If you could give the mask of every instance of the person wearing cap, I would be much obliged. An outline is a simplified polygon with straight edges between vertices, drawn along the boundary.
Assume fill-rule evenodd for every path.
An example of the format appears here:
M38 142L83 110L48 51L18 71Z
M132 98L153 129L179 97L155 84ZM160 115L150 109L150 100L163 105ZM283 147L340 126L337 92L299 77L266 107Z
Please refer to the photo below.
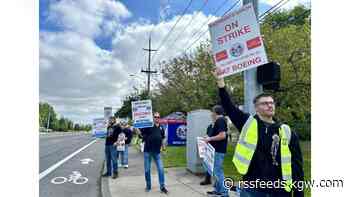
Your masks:
M204 141L211 144L215 150L214 163L214 167L213 172L216 182L215 180L214 190L206 192L209 195L213 195L217 196L228 197L228 189L224 187L224 180L223 163L224 159L227 149L227 122L224 116L224 111L223 107L219 105L215 105L212 109L212 119L214 120L214 124L212 132L210 138L209 136L204 138Z
M105 177L112 176L112 172L113 172L113 176L112 178L114 179L118 177L118 162L116 156L116 148L114 145L118 138L119 133L121 132L121 128L120 127L116 122L116 121L115 117L110 117L109 122L107 128L107 133L105 143L105 159L107 171L106 173L101 176Z

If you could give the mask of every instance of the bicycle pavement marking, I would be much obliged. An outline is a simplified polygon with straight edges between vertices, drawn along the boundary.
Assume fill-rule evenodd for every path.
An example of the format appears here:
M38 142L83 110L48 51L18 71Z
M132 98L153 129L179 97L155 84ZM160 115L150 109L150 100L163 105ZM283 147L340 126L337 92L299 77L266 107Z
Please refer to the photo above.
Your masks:
M39 181L53 171L67 161L85 149L97 141L97 139L96 139L92 141L78 150L74 152L62 160L53 165L41 173L39 175Z

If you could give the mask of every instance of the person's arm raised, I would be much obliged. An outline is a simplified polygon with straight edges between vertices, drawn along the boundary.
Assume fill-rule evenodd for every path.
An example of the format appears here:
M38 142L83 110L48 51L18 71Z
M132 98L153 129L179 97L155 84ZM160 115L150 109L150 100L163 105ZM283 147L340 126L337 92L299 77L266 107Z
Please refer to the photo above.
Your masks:
M240 132L242 128L245 123L249 117L249 114L245 113L235 106L231 100L231 99L225 88L225 83L224 78L219 78L217 75L216 71L212 71L212 73L217 80L217 85L219 89L219 96L221 100L221 104L223 107L226 113L230 119L231 121L236 127Z

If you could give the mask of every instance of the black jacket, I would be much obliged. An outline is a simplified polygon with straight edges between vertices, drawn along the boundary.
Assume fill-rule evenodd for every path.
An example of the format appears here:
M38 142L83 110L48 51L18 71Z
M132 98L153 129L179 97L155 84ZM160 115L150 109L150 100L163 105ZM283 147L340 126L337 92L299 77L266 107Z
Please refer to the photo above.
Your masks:
M121 132L122 130L120 126L118 125L109 125L107 128L107 134L105 142L105 145L112 145L118 140L118 136Z
M254 116L258 123L258 138L257 147L254 154L252 159L247 173L243 177L243 181L254 181L258 179L268 181L282 180L280 146L277 152L276 159L278 165L273 165L273 161L271 153L272 136L276 134L279 135L279 128L281 123L277 122L273 124L268 126L256 115ZM219 88L219 94L221 101L222 106L232 122L240 132L243 126L249 117L249 114L243 112L232 103L230 98L225 88ZM291 152L292 166L292 181L304 181L303 163L303 159L299 143L298 137L296 133L292 131L291 139L290 141L289 148ZM268 193L284 193L286 192L283 188L277 189L261 189L261 188L257 190ZM298 191L296 187L294 190L293 188L294 197L303 197L303 191Z

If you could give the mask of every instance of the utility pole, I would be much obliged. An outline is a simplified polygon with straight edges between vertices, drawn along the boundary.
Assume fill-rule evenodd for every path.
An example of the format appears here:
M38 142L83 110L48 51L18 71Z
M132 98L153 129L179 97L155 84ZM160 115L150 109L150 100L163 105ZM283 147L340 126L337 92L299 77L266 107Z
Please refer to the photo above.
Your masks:
M263 92L262 85L258 84L257 79L257 68L253 68L248 70L244 71L244 111L249 113L251 114L255 113L255 108L253 103L253 99L258 95ZM252 3L254 8L255 14L258 21L258 0L243 0L243 5L250 3Z
M149 38L149 48L147 49L144 48L142 49L148 51L149 55L148 62L148 68L147 70L143 70L143 69L140 71L146 73L148 75L147 86L147 95L150 95L150 81L151 73L156 73L158 72L154 70L153 72L151 69L151 53L152 51L156 51L158 50L151 49L151 35Z
M50 110L49 110L47 124L47 132L49 128L50 116Z

